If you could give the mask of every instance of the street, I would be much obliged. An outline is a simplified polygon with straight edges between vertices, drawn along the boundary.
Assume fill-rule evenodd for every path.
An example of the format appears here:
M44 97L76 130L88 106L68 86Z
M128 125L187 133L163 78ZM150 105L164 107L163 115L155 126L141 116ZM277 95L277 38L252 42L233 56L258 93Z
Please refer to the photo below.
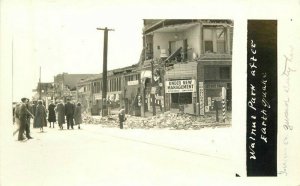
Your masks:
M2 165L3 169L2 182L3 186L16 186L20 185L41 186L50 186L117 185L197 185L220 184L231 179L234 175L231 169L230 151L227 149L230 143L231 129L227 127L221 128L204 128L200 130L136 129L127 129L121 130L117 128L104 128L99 125L83 125L81 130L77 129L77 125L73 130L59 130L57 124L55 128L49 128L45 127L45 132L40 134L39 129L31 129L34 139L22 142L18 142L16 139L7 145L7 154L3 158Z

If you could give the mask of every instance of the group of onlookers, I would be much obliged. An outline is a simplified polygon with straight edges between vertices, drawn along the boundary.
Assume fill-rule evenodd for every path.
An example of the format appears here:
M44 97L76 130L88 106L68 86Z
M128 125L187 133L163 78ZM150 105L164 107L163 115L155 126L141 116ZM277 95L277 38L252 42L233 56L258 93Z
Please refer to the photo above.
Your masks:
M47 111L41 100L37 101L37 105L33 105L29 103L29 98L22 98L21 100L22 102L16 105L13 111L14 113L14 120L19 125L18 130L19 131L18 140L21 141L25 139L24 135L24 131L27 139L33 139L30 135L30 119L34 117L33 128L40 128L40 132L44 132L43 127L47 126L47 114L48 116L49 127L51 128L51 123L53 128L56 120L61 130L62 129L65 122L65 116L67 121L67 129L73 129L74 125L74 119L77 126L78 124L78 129L80 129L80 124L82 123L81 108L81 103L74 104L69 99L65 105L61 99L56 106L53 101L49 105Z
M74 129L74 122L76 126L77 124L79 130L81 122L82 124L81 104L77 103L78 104L72 103L68 98L67 103L64 104L63 100L59 100L57 104L55 104L52 101L48 106L48 110L44 105L42 100L38 100L37 105L30 104L28 98L22 98L21 103L16 105L13 110L14 114L14 120L19 125L18 130L15 131L14 134L19 130L18 140L21 141L25 139L33 139L30 135L30 119L32 118L34 119L33 126L35 128L40 128L40 132L44 132L43 127L47 127L47 117L48 115L49 128L54 128L54 124L57 122L61 130L63 130L63 124L65 124L65 117L67 121L67 129ZM126 121L125 110L124 106L122 106L118 113L120 129L123 129L124 122ZM26 137L24 137L24 132Z
M58 123L60 128L63 129L63 125L65 122L65 117L66 115L67 125L67 129L73 129L74 125L74 121L75 119L75 124L78 125L78 129L80 129L80 125L82 122L81 109L81 105L80 103L74 104L76 103L71 103L69 99L66 104L63 104L63 101L60 101L55 108L56 113L57 111ZM49 107L53 108L50 103ZM54 128L54 124L53 122L53 126ZM55 120L54 117L53 119Z

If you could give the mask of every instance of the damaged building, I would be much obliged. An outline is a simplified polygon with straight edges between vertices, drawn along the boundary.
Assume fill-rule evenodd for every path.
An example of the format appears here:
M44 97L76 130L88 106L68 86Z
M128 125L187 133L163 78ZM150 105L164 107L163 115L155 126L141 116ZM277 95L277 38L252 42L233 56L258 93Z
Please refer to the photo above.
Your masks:
M143 59L140 63L142 87L141 88L142 106L142 112L156 112L157 110L179 112L200 115L214 111L215 101L220 109L223 100L226 110L231 110L231 80L232 52L233 22L230 20L211 20L189 19L162 19L158 20L148 19L144 21L143 38L144 54Z

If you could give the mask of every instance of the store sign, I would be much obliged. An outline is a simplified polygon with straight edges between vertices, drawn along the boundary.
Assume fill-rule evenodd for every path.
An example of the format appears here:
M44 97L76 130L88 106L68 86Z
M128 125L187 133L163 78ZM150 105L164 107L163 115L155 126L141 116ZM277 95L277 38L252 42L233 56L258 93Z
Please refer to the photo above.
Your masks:
M96 94L94 94L95 101L96 100L101 100L102 99L102 95L98 93Z
M154 94L156 93L156 87L151 87L151 92L149 93Z
M165 93L175 93L192 92L196 92L196 85L195 80L174 80L172 81L166 81L165 84Z
M127 82L128 86L137 85L139 84L138 80L134 80L136 81L129 81Z
M204 93L203 82L199 82L199 94L200 108L200 115L204 115L205 110L204 105L205 107L204 102Z

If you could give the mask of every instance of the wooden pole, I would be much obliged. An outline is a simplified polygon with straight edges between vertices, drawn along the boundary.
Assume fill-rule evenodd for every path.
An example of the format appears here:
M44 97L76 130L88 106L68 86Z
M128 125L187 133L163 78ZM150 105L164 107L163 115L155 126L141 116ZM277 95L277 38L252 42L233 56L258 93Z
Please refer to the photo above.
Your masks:
M151 91L152 104L153 114L154 117L156 115L156 111L155 96L155 92L153 95ZM155 87L154 86L154 73L153 75L154 71L154 64L153 63L155 62L151 61L151 71L152 77L151 84L152 84L151 88Z
M107 93L107 58L108 40L108 31L115 31L112 29L108 29L106 26L104 29L102 28L97 28L97 30L98 30L104 30L104 38L103 55L103 74L102 81L103 79L102 90L102 116L106 116L108 115L107 104L107 99L106 101Z

